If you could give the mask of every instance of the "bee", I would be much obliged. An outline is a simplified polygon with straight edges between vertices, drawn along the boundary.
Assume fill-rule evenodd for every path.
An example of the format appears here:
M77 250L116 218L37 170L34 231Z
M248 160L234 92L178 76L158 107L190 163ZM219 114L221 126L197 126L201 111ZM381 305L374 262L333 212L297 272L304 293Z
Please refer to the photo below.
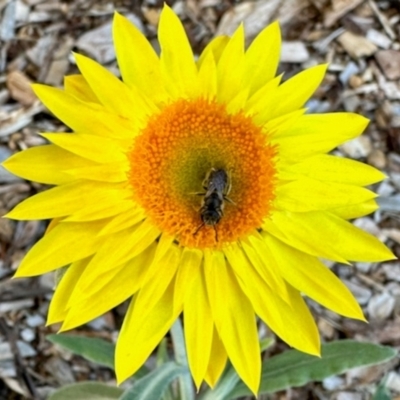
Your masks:
M218 169L212 168L207 174L203 182L204 193L195 193L203 196L201 207L199 210L202 223L199 225L194 234L195 236L203 226L214 226L216 241L218 241L218 234L216 226L222 218L225 205L225 200L233 204L235 203L228 197L231 189L231 181L227 172L223 169Z

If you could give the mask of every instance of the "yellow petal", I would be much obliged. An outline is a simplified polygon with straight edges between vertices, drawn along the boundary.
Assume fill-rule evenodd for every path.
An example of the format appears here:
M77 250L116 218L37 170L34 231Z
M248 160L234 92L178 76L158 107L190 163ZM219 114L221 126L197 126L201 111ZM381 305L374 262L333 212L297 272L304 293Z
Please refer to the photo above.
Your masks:
M212 318L210 318L211 310L208 300L206 286L202 271L198 270L196 274L193 270L194 279L187 283L187 289L190 295L185 297L184 306L184 321L185 337L187 352L189 366L197 389L199 389L201 384L204 379L210 359L211 350L213 339L213 334L214 326Z
M132 208L132 199L127 199L125 200L121 198L117 200L111 196L106 196L102 201L98 201L89 205L83 206L76 211L72 214L64 219L65 222L70 222L91 221L111 217L117 216L128 211Z
M64 88L67 93L75 97L84 102L91 102L100 104L99 100L85 79L82 75L70 75L64 77Z
M209 299L213 317L217 330L226 350L229 358L238 374L255 395L257 393L260 381L261 371L261 367L260 350L257 331L255 315L251 304L247 297L240 288L234 275L231 270L227 268L223 253L215 251L211 252L206 251L205 254L205 260L204 269Z
M70 152L87 159L95 162L108 164L111 163L127 163L126 148L126 142L104 137L100 137L93 135L81 133L46 133L41 135L54 144Z
M159 230L150 221L146 220L135 226L107 236L103 235L100 236L102 244L92 259L87 271L88 277L86 278L88 282L100 271L105 272L132 259L148 248L160 235Z
M356 261L381 261L395 259L395 257L387 247L376 238L356 227L350 223L330 213L321 211L313 211L302 213L280 212L274 212L271 220L265 222L265 230L290 246L311 255L345 263L349 260Z
M253 307L256 313L268 326L273 331L283 340L291 346L299 350L310 354L319 355L319 336L317 327L307 306L298 292L288 285L287 289L288 295L288 301L283 301L266 283L249 263L239 262L234 258L230 258L229 262L235 273L238 278L239 284L250 300Z
M222 342L214 325L213 334L213 338L210 357L210 361L208 367L205 377L205 380L210 387L214 388L225 368L227 360L227 354Z
M95 165L91 165L83 167L75 168L70 168L69 164L67 169L64 171L71 176L76 179L84 179L107 182L122 182L127 180L127 174L129 170L129 166L127 162L123 162L119 163L105 164ZM88 160L82 159L86 161Z
M95 222L77 223L67 223L61 222L55 227L33 246L22 261L16 272L15 277L25 277L43 274L87 257L95 253L102 241L97 238L96 234L104 223L104 221L93 221Z
M274 137L275 133L289 128L295 125L298 120L306 113L306 109L300 109L290 113L273 119L268 121L264 125L264 130L269 137Z
M332 311L347 317L365 320L362 310L348 288L324 265L315 257L308 255L289 246L288 246L270 235L265 237L266 242L272 251L276 259L279 270L285 280L296 289Z
M211 52L212 57L217 64L226 46L230 40L229 36L223 35L214 38L210 41L204 49L199 58L197 64L200 69L205 59L209 57Z
M142 288L136 297L135 304L135 309L132 317L133 319L137 315L144 317L151 309L155 307L157 303L160 299L173 279L178 268L181 250L173 244L163 258L159 259L155 258L156 259L152 262L157 264L158 273L156 278L151 280L145 280Z
M217 91L217 73L216 64L212 52L207 52L205 57L199 68L198 78L200 83L200 93L198 93L202 95L207 99L212 100L216 97Z
M242 23L235 32L225 47L217 65L218 89L217 96L217 100L222 103L228 103L242 88L244 76L244 29Z
M281 81L282 75L280 75L269 81L262 86L256 89L258 89L248 100L246 104L245 109L252 117L255 124L265 125L277 120L280 121L286 121L288 116L280 116L274 119L272 119L266 123L263 118L259 119L259 109L258 111L259 103L261 102L273 91L277 89ZM269 128L265 128L268 133L273 132L273 129Z
M157 240L157 247L155 256L153 262L148 266L146 276L144 282L144 284L153 279L157 279L157 275L159 271L159 263L168 255L166 254L171 252L171 247L175 247L174 240L175 242L175 237L163 232Z
M243 110L245 107L247 100L249 92L249 88L245 88L237 93L226 105L226 109L228 113L233 115Z
M94 164L90 161L85 159L54 145L45 145L31 148L15 154L2 163L5 168L12 173L25 179L37 182L57 185L70 182L75 179L65 172L66 166L73 167L80 167L89 168Z
M286 164L302 161L308 157L322 153L326 153L344 142L360 135L368 124L368 120L360 115L349 113L333 113L329 114L317 114L311 115L307 114L298 119L295 124L275 132L271 142L279 146L279 159Z
M306 159L298 163L292 165L285 168L286 171L290 171L300 175L304 175L314 179L351 185L357 185L364 186L379 182L385 179L385 175L381 171L366 164L350 159L324 154L320 154Z
M379 207L375 200L370 200L364 203L330 209L329 211L333 214L344 219L352 219L361 217L372 213L378 209Z
M267 97L259 101L257 105L254 106L254 110L257 114L257 123L264 124L269 120L294 111L303 107L318 87L322 81L328 65L324 64L313 67L301 72L295 76L286 81L275 90L271 91Z
M93 60L80 54L75 53L74 56L79 69L101 103L111 112L124 117L128 119L132 117L132 109L135 114L135 119L143 121L146 119L146 115L150 114L155 108L150 106L145 102L134 88L130 88L121 81L113 74L109 71ZM118 96L114 95L118 92Z
M261 239L257 236L253 235L248 237L248 240L242 240L241 242L242 251L234 246L226 249L225 253L229 261L233 257L237 257L239 262L245 254L253 266L265 281L275 293L283 299L287 299L287 291L286 284L279 274L277 269L271 259L271 255L269 250L261 237Z
M147 38L126 18L115 11L113 23L113 35L118 63L124 82L131 87L136 87L138 91L154 101L159 102L164 100L166 96L162 81L159 58ZM129 45L129 51L127 51L127 45Z
M374 192L358 186L331 182L327 181L321 181L304 176L299 179L278 186L276 190L276 198L274 201L274 205L278 210L282 210L296 212L304 212L316 210L328 210L335 208L357 204L376 198L377 196Z
M98 234L103 236L112 234L123 230L132 227L145 219L145 212L133 204L131 209L119 215L117 215L113 218L106 224L104 226Z
M190 44L183 26L176 14L165 4L161 12L158 33L161 50L161 70L165 78L165 84L168 85L168 91L176 97L187 96L192 97L198 94L199 88L197 74L197 69Z
M96 296L101 297L105 297L104 292L110 286L120 289L125 299L138 291L142 286L148 265L153 261L156 248L156 244L154 243L145 250L127 262L109 268L104 270L91 271L92 266L87 266L76 285L71 290L71 295L66 305L71 308L79 309L79 305L86 304L89 306L91 301L96 302L93 300ZM104 312L109 310L100 305ZM88 321L96 316L89 317ZM73 318L79 318L77 315ZM123 277L126 279L121 279Z
M198 249L183 248L182 255L179 265L179 267L175 281L175 285L174 308L182 308L182 305L186 299L187 295L190 298L191 294L190 288L192 287L192 281L198 276L202 263L203 253Z
M52 112L63 122L73 130L81 133L90 132L99 136L115 138L130 138L135 135L139 128L138 121L134 119L127 119L114 113L108 112L105 107L98 104L85 102L70 94L59 89L43 85L35 84L32 87L35 93L48 109Z
M67 305L72 293L72 288L74 288L84 271L91 258L85 258L85 259L76 261L69 266L57 286L54 294L50 303L47 319L47 325L48 325L60 322L64 320L67 314Z
M281 304L280 302L273 301L271 307L269 319L264 319L268 326L279 324L279 330L286 329L288 330L293 329L289 334L278 334L281 338L291 346L303 352L313 355L320 356L320 341L318 329L311 313L307 305L298 291L293 288L288 284L288 290L291 300L290 305L290 309L280 308ZM263 320L262 311L264 311L264 316L267 317L265 310L260 310L260 316ZM277 314L281 314L285 316L285 320L282 322L282 317ZM292 319L290 323L288 323L288 319ZM267 299L265 304L269 304ZM284 339L286 335L288 339Z
M45 231L45 234L47 234L57 226L63 221L63 218L55 218L50 221Z
M117 204L122 200L130 197L130 191L120 184L115 184L86 181L76 181L53 188L35 195L18 204L15 208L6 215L9 218L21 220L26 219L30 220L35 219L47 219L67 216L86 208L90 210L90 206L95 211L93 207L93 199L95 198L98 203L103 203L107 205ZM93 217L96 219L102 219L101 215ZM101 210L102 204L98 204Z
M281 36L279 24L278 22L274 22L262 30L253 41L246 52L245 59L246 63L245 72L246 79L250 87L250 94L254 93L259 88L265 85L268 81L272 80L275 76L279 61L281 46Z
M136 319L132 318L135 308L135 302L133 301L130 306L125 317L116 346L115 363L118 384L128 378L140 368L167 332L178 316L180 312L173 312L173 291L174 285L173 281L155 307L147 313L145 317L139 315Z
M68 303L68 310L67 315L61 329L62 331L72 329L94 319L115 307L130 297L139 290L148 264L154 255L155 249L155 244L129 262L104 273L99 273L97 277L88 284L85 272L82 274L78 283L75 287ZM82 280L85 284L83 285L79 284Z

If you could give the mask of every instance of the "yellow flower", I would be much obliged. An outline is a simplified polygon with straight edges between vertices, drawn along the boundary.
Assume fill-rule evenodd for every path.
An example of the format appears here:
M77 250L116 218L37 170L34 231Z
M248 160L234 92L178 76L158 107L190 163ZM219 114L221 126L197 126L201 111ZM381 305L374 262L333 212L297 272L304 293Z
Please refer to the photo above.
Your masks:
M115 14L113 34L122 81L93 61L79 54L74 55L81 74L65 77L65 90L35 85L35 92L47 107L74 132L42 134L51 144L16 154L3 165L17 176L55 186L24 201L6 216L16 219L53 219L45 236L30 250L17 271L17 277L42 274L70 265L57 287L49 311L48 324L63 322L61 330L74 329L133 296L116 345L116 370L118 382L130 377L145 361L182 311L189 365L197 388L204 381L214 387L228 359L253 393L258 391L261 367L256 315L290 346L311 354L319 355L319 334L301 293L343 316L364 320L362 311L348 290L332 272L321 263L320 258L346 263L353 261L380 261L394 258L391 252L376 239L346 221L376 210L375 194L363 187L384 179L384 175L370 166L325 154L342 142L360 135L368 123L364 117L349 113L306 115L304 105L324 78L327 65L314 66L281 84L281 76L275 77L280 49L280 34L277 22L264 29L245 51L243 25L230 37L215 37L196 62L181 22L167 5L162 10L158 32L161 49L159 58L143 35L121 15Z

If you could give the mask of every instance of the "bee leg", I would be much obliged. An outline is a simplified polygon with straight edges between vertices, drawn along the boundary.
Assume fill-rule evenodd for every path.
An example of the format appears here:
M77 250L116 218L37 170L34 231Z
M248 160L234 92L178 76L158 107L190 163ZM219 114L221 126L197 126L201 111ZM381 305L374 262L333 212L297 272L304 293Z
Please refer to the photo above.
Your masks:
M211 173L216 171L216 170L213 166L208 172L205 177L202 183L203 189L207 190L208 188L209 181Z
M197 234L200 230L203 226L204 228L205 223L203 221L197 228L195 232L194 231L193 236L197 235Z
M231 172L232 171L228 171L227 178L228 176L227 180L227 184L224 195L228 195L230 192L232 187Z
M215 233L215 238L216 242L220 241L218 239L218 232L215 224L213 225Z
M194 192L187 193L190 195L203 196L207 193L195 192Z
M229 180L227 184L227 186L224 192L224 195L228 195L230 193L232 186L230 180Z
M224 200L225 200L233 205L236 205L236 203L228 197L224 195Z

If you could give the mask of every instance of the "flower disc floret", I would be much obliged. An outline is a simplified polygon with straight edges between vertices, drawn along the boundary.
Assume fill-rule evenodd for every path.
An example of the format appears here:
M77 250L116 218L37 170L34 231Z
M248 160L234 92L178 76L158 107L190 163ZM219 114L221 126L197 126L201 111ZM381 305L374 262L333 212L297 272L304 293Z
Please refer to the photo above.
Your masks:
M179 100L167 106L158 114L152 117L143 132L136 138L129 154L130 166L129 178L134 194L134 199L142 206L146 213L160 230L176 237L182 246L202 248L212 247L235 241L261 226L263 221L270 213L274 195L275 173L274 158L276 154L276 147L269 144L267 135L247 117L242 112L232 115L228 114L224 106L212 101L198 99L194 100ZM230 181L231 191L225 205L224 214L218 226L218 243L213 227L207 226L195 232L201 223L199 208L205 191L203 186L205 178L212 168L226 170Z

